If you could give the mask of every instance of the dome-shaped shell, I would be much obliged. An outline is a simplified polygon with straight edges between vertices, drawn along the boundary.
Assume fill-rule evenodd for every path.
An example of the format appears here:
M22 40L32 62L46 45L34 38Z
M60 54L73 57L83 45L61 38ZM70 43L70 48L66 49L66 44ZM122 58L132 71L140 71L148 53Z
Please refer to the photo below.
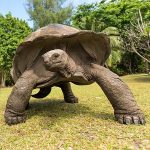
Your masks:
M14 58L13 65L13 71L12 75L15 82L26 69L33 69L38 75L39 76L45 78L43 77L49 76L46 74L48 74L43 65L41 57L43 54L50 50L57 49L61 49L67 52L69 56L73 58L76 63L81 66L85 63L95 62L99 64L103 65L110 53L109 39L105 34L101 33L96 33L91 31L83 30L79 30L69 26L58 24L53 24L39 29L29 35L24 41L24 42L19 45L16 51L16 54Z
M32 33L28 36L27 37L24 42L31 41L32 41L40 37L53 36L61 37L62 36L75 34L76 33L81 31L77 29L69 26L58 24L52 24L47 26L46 26L39 29Z

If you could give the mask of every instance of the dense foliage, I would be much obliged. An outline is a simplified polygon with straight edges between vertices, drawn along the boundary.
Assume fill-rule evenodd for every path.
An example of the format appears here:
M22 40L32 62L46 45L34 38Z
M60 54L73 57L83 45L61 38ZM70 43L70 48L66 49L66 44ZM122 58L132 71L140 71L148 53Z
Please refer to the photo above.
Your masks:
M92 29L97 31L101 31L105 29L107 27L113 26L118 28L122 30L123 29L127 27L125 26L130 26L131 22L137 17L138 10L141 10L143 16L143 20L148 21L150 20L150 2L147 0L114 0L105 2L105 0L104 0L100 2L101 3L82 5L79 5L76 12L72 18L73 24L74 25L82 29Z
M64 2L65 4L66 0L27 0L26 8L27 12L29 15L31 20L33 21L34 25L34 29L36 29L44 26L51 23L59 23L68 24L69 22L69 20L72 14L72 6L71 4L65 7L64 6Z
M31 31L31 30L26 22L22 20L18 20L20 19L13 17L10 13L5 16L0 15L0 73L1 79L2 81L2 76L4 81L5 80L4 78L8 78L10 70L10 69L12 66L12 62L16 49L19 44Z
M117 28L118 32L119 32L118 36L120 40L122 46L118 49L120 49L122 54L122 58L119 64L118 63L118 67L124 68L125 72L132 73L144 71L144 68L140 69L142 65L143 67L145 62L146 64L150 63L150 20L150 1L146 0L116 0L106 1L104 0L99 3L85 5L81 5L78 7L76 12L72 18L73 25L79 28L84 29L98 31L103 31L107 29L105 28L113 27ZM110 34L111 38L116 36L116 34ZM109 29L110 33L112 32ZM115 49L112 50L116 50L116 47ZM112 41L111 44L113 43Z

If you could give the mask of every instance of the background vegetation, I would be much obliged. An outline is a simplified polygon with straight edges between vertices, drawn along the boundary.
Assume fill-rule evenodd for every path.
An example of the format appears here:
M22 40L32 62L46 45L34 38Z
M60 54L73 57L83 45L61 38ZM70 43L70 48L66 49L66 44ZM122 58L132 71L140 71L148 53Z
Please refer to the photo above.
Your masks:
M150 75L150 4L149 0L113 0L105 1L107 0L102 0L98 3L80 5L73 10L73 6L71 3L66 6L65 3L68 0L27 0L26 3L25 8L34 25L32 30L25 21L18 19L14 17L9 13L5 16L0 15L0 80L0 85L4 86L7 85L11 85L12 81L10 77L10 70L12 66L12 61L17 47L23 40L31 31L49 24L52 23L60 23L70 25L80 29L87 30L92 30L98 32L103 32L109 35L111 42L112 52L106 64L106 66L118 74L121 75L136 73L141 73L146 72Z
M94 4L82 5L78 6L76 13L72 16L73 26L83 29L92 30L99 32L106 32L110 37L112 41L111 43L113 52L111 58L112 60L110 65L109 63L109 67L119 74L137 73L142 72L149 71L150 55L150 2L147 0L116 0L106 1L104 0L99 3Z
M11 85L12 83L12 81L10 75L10 70L12 66L12 61L15 54L15 52L17 47L23 40L31 31L31 30L26 22L22 20L19 20L19 19L12 16L11 13L9 13L4 16L0 15L0 85L4 86L7 85Z
M33 29L35 30L36 29L47 25L51 23L69 24L72 13L73 7L71 4L71 3L67 6L65 8L64 3L68 0L27 0L26 9L27 13L28 13L31 20L33 21L34 25Z

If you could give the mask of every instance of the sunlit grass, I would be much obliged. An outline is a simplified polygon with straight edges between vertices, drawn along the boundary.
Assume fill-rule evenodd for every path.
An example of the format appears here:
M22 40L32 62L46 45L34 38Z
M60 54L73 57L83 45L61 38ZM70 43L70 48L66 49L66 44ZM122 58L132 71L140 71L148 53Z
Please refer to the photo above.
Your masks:
M0 149L7 150L26 150L30 149L35 150L92 150L110 150L114 149L115 150L119 149L123 150L136 149L150 149L150 76L142 74L140 75L132 75L123 77L123 79L129 86L134 94L137 101L144 113L146 117L147 124L145 126L139 125L138 126L132 125L127 126L119 124L115 121L112 108L107 99L101 90L98 85L94 84L87 86L80 86L72 85L73 90L75 94L79 99L79 104L67 104L63 102L63 98L60 89L54 87L50 95L43 99L37 99L31 98L30 104L30 108L27 112L28 118L26 122L22 124L11 126L7 126L4 122L3 114L5 109L7 98L11 91L11 88L6 88L0 89L0 134Z

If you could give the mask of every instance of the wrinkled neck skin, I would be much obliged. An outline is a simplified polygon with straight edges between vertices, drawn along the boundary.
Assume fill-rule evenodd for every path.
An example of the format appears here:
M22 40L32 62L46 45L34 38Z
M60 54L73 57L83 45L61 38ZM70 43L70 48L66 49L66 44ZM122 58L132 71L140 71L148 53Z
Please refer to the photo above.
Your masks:
M68 57L67 62L64 66L63 68L58 68L58 72L64 77L69 78L73 76L76 70L76 65L74 61L73 61L71 57Z

